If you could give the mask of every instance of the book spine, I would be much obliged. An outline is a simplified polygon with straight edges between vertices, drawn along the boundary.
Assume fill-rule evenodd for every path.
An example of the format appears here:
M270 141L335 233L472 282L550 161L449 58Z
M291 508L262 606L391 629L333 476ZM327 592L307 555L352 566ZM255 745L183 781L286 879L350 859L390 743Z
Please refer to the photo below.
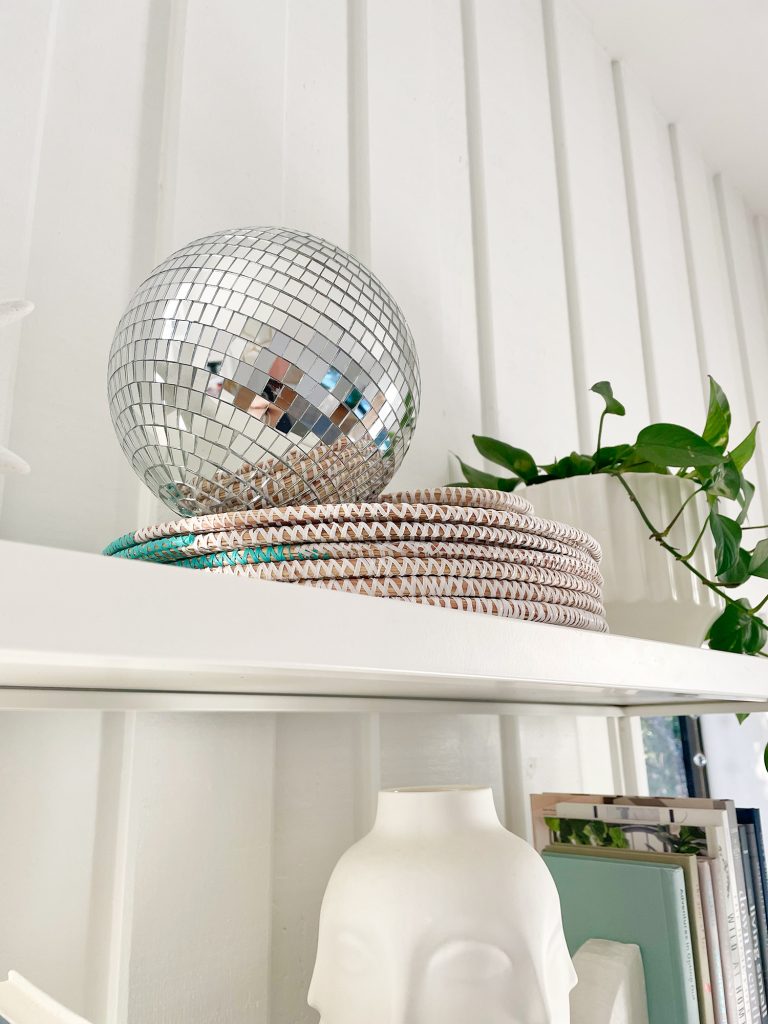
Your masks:
M696 868L689 883L689 918L692 940L694 944L694 966L696 973L701 1024L717 1024L715 1012L711 968L708 954L703 894L701 884L699 866L703 859L697 856L694 860Z
M728 873L722 846L717 843L710 845L710 850L716 853L710 862L723 974L728 1017L728 1024L748 1024L739 964L738 948L735 935L736 929L736 921L732 901L729 895Z
M762 831L761 818L759 810L753 810L752 814L755 833L757 851L761 877L767 903L768 903L768 873L766 867L764 844Z
M700 1018L694 965L693 948L689 923L687 901L682 872L676 872L678 879L666 878L663 884L669 887L671 898L665 901L665 905L668 909L667 913L675 915L674 927L670 921L668 931L672 934L679 934L682 942L675 948L680 961L677 965L683 984L683 994L685 1002L685 1011L684 1024L700 1024Z
M763 879L760 869L760 862L757 844L756 830L753 822L745 825L754 886L760 951L762 963L764 981L768 980L768 911L766 905L766 896Z
M759 936L757 902L746 825L739 825L738 829L741 845L741 852L745 883L746 895L749 913L749 920L752 942L754 970L756 982L758 1004L761 1024L768 1024L768 1004L766 1000L765 983L762 960L760 953L760 940Z
M711 864L707 858L697 858L697 866L699 877L707 947L707 954L710 970L713 1004L716 1024L729 1024L726 1002L725 987L713 887Z
M729 832L729 859L732 871L738 923L737 934L742 973L745 983L745 1000L747 1008L747 1018L750 1024L762 1024L760 1010L755 967L755 952L752 941L752 931L747 898L745 875L741 852L741 843L735 809L733 801L727 801L730 827Z

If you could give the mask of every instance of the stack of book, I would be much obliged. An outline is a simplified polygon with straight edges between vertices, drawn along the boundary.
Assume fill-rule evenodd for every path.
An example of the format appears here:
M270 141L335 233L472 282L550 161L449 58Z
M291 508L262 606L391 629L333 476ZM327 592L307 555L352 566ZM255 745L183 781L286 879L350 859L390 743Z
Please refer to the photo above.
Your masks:
M768 1024L768 931L766 870L759 810L737 808L728 800L547 793L532 796L534 843L549 867L560 894L566 938L572 955L588 939L597 938L638 944L643 957L650 1024Z

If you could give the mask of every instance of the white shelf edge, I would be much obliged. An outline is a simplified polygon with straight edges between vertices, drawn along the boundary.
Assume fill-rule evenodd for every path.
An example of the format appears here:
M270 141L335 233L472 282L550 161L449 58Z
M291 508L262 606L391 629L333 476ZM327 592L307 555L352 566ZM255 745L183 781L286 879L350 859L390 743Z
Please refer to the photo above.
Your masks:
M585 716L621 719L643 717L768 711L768 702L711 702L674 705L639 705L624 707L605 705L500 702L409 698L341 697L330 695L292 695L218 692L148 691L137 689L97 689L0 686L0 710L85 710L124 712L133 711L211 713L390 713L459 714L541 716Z
M583 714L598 717L619 718L625 715L624 709L607 705L538 704L459 700L351 697L215 692L197 692L124 690L0 687L0 710L64 710L133 711L303 713L443 713L534 716Z
M403 700L412 709L414 700L544 708L554 713L565 705L590 715L598 707L635 714L663 713L662 708L704 709L768 699L768 665L757 659L558 627L444 610L278 583L215 575L0 541L0 687L79 693L84 691L145 693L210 695L222 705L232 706L234 697L344 700L359 711L362 702Z

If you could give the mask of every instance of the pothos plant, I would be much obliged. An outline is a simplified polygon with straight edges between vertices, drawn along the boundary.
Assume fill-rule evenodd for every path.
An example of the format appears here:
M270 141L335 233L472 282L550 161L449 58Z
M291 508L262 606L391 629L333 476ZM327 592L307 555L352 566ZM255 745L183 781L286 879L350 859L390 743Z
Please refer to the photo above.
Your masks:
M611 825L603 821L592 819L588 820L545 817L545 822L549 829L552 842L559 844L619 849L628 849L630 845L627 836L633 834L647 835L662 845L665 852L692 854L706 854L706 833L702 827L682 825L674 834L669 826L662 825L630 824L623 822L619 825Z
M675 423L653 423L640 430L634 443L603 445L603 431L608 417L624 417L626 407L615 397L609 381L597 382L590 390L604 400L598 427L596 451L589 453L575 452L549 463L539 462L527 451L487 436L474 435L475 446L482 457L512 474L501 476L474 468L459 459L466 485L511 491L523 483L528 486L575 476L606 473L615 477L656 543L721 598L724 608L703 639L713 649L767 657L768 626L762 614L768 595L755 604L733 592L753 576L768 580L768 537L750 546L747 539L751 531L768 530L768 524L747 525L747 515L756 489L743 472L755 453L758 423L734 446L730 446L731 409L722 388L710 376L708 414L701 434ZM691 480L696 485L669 522L653 522L626 476L635 473L673 474ZM671 542L670 533L688 504L701 494L706 497L707 514L691 550L682 551ZM715 576L711 579L692 562L707 531L711 534L715 553ZM768 746L764 756L768 770Z

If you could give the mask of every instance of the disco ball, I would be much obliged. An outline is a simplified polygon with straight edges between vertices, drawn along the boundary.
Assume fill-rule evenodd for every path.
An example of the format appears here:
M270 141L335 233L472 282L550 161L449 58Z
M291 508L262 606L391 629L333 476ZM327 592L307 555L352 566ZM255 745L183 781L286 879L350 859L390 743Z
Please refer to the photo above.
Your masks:
M158 266L135 292L117 328L109 357L108 394L112 420L121 445L137 474L166 505L184 516L287 504L370 500L380 493L399 466L410 442L418 414L420 383L417 354L403 314L383 285L353 257L328 242L308 234L280 228L242 228L215 233L184 246Z

